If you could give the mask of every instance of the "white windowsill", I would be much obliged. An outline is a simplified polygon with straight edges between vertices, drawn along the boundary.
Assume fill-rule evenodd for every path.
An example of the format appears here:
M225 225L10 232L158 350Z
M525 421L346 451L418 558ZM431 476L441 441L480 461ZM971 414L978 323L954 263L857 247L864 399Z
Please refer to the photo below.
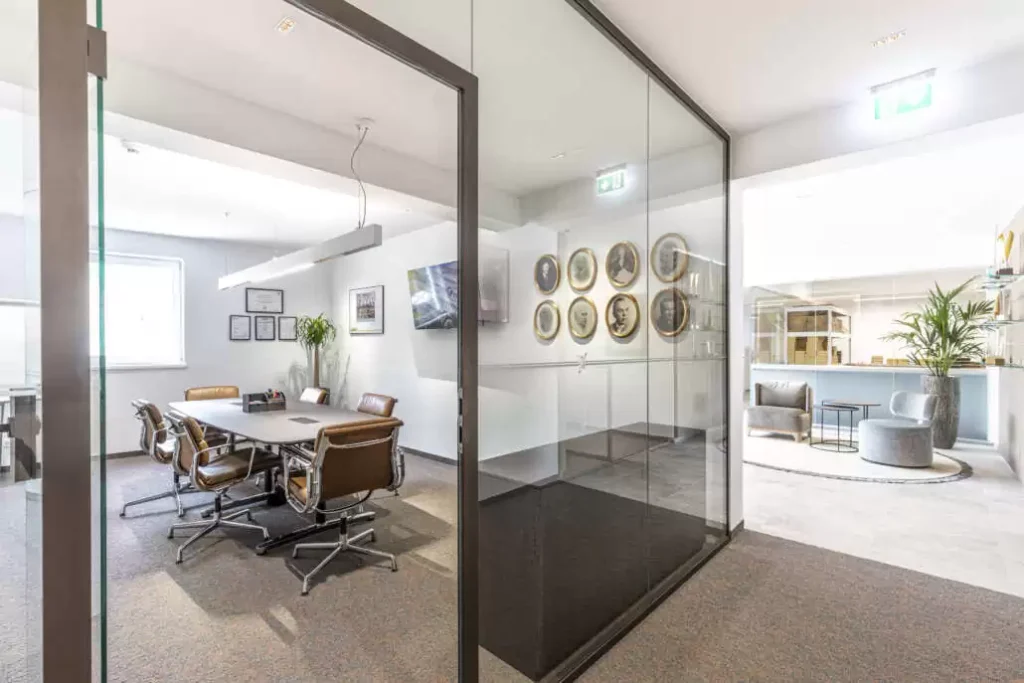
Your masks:
M177 363L139 364L129 364L107 365L106 370L110 372L150 371L187 369L188 365L184 362ZM99 370L99 364L94 362L91 366L91 370Z

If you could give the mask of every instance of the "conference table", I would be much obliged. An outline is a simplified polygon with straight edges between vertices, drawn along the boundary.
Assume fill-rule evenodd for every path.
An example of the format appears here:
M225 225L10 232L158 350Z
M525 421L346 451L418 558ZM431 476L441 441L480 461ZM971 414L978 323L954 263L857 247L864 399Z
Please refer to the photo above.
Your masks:
M199 422L232 435L232 439L243 439L280 453L280 448L314 442L319 431L322 427L372 420L374 416L349 410L323 405L298 402L289 402L285 410L244 413L241 398L218 399L170 402L169 407L174 411L193 418ZM316 517L318 526L284 534L261 543L255 549L261 555L270 550L341 525L339 520L326 521L319 513ZM257 495L225 502L224 510L264 501L273 504L282 504L281 496L275 495L273 477L265 476L265 492ZM373 513L364 513L353 518L369 518ZM208 517L213 509L204 511L203 516Z

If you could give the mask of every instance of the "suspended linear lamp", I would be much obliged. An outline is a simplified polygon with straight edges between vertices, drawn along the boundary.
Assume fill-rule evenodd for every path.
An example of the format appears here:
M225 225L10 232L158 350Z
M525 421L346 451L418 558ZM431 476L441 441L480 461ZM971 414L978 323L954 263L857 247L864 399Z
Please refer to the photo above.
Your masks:
M380 246L382 242L382 227L378 224L370 224L316 245L293 252L219 278L218 287L223 290L243 285L262 282L311 268L315 265L349 254Z

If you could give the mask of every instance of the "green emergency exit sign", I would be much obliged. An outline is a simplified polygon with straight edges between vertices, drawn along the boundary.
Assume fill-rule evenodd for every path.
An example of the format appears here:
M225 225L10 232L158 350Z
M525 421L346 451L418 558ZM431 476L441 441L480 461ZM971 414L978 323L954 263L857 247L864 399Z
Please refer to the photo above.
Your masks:
M626 168L624 165L598 172L596 179L596 191L598 195L603 195L615 192L624 189L626 182Z

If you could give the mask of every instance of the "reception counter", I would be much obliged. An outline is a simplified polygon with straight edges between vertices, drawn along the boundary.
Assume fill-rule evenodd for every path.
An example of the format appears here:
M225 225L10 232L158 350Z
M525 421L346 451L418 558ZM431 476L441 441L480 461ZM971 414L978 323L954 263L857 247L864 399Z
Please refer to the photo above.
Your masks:
M879 407L870 409L870 417L889 417L889 400L894 391L921 392L921 378L927 371L920 367L843 365L835 366L818 366L775 364L753 364L751 368L751 390L754 383L772 381L806 382L813 389L815 404L825 400L841 400L878 403ZM951 374L960 378L961 390L961 409L958 437L996 443L999 438L989 430L997 421L990 425L990 382L996 382L996 368L966 368L953 370ZM815 411L814 420L820 423L821 415ZM991 413L995 417L999 413L993 405ZM861 418L859 411L855 416L855 422Z

